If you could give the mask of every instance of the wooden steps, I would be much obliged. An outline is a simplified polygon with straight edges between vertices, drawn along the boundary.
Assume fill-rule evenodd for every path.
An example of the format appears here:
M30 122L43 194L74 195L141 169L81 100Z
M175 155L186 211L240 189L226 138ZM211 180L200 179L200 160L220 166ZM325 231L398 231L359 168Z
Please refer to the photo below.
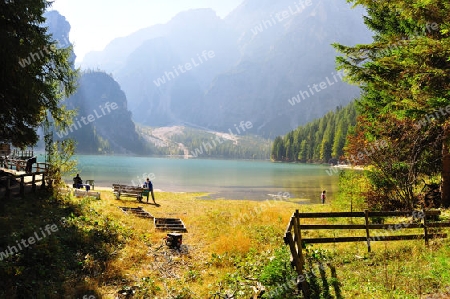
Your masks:
M154 216L150 214L150 213L146 211L141 207L136 208L124 207L119 207L123 212L127 213L129 212L139 217L145 218L154 219Z
M170 231L183 232L187 232L185 225L181 219L177 218L154 218L154 222L156 230Z
M154 221L155 229L164 231L181 232L187 232L185 225L181 219L177 218L156 218L146 211L141 207L136 208L124 207L118 207L125 213L130 213L143 218L153 219Z

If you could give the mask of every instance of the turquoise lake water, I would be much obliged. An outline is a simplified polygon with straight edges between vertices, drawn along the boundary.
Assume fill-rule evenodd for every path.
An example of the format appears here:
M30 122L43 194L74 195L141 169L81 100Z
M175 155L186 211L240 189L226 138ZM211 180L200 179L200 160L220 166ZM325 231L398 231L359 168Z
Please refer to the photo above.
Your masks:
M96 186L110 187L114 183L141 185L147 177L151 179L155 189L178 192L210 192L210 198L264 200L272 198L269 194L275 195L282 194L292 198L307 199L304 203L319 203L321 190L327 190L330 201L337 191L338 175L329 176L326 172L328 166L301 164L275 163L267 161L219 160L195 159L116 156L77 155L79 173L83 180L94 179ZM67 182L71 184L71 177L66 177Z

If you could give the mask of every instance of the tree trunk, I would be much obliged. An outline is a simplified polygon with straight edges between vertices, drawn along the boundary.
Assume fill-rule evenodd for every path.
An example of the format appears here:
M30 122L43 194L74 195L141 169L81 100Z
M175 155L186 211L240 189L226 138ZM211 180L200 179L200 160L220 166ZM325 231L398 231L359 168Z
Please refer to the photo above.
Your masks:
M442 149L442 167L441 198L441 203L443 207L448 208L450 207L450 148L449 144L450 140L450 124L446 123L444 125L444 135Z

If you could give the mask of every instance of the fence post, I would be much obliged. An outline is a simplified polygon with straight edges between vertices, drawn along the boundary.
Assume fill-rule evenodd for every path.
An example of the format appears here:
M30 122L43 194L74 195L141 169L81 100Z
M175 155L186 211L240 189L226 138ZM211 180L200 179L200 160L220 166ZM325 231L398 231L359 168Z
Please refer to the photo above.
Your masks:
M297 244L295 245L297 245L299 257L300 265L300 271L303 272L304 266L304 259L302 251L302 241L300 223L300 217L299 210L296 210L294 220L294 237L295 235L294 241L296 238Z
M35 174L33 174L32 177L32 192L35 193L36 191L36 185Z
M297 274L299 275L303 275L304 267L305 263L303 254L302 241L301 233L300 220L300 215L299 210L296 210L294 216L294 242L296 239L297 250L295 251L298 255L297 260L298 264L296 265L297 269ZM301 283L301 287L303 294L306 299L310 298L308 282L304 279L302 279ZM294 243L294 247L295 249L295 245Z
M289 231L287 232L286 233L286 237L288 245L289 245L293 260L293 262L297 272L297 274L301 275L300 269L299 266L299 259L295 246L294 239L291 232Z
M24 189L25 189L24 184L24 176L23 174L20 178L20 195L23 200L24 196L24 192L25 194Z
M11 181L9 177L6 180L6 192L5 196L7 200L10 200L11 198Z
M40 190L41 188L41 190L45 189L45 173L46 172L42 173L42 178Z
M426 211L425 210L421 210L423 211L423 219L424 233L425 245L428 246L428 233L427 222L427 218Z
M368 216L369 212L366 208L364 211L365 215L365 219L366 233L367 242L368 250L369 254L371 251L370 237L369 224L369 218Z

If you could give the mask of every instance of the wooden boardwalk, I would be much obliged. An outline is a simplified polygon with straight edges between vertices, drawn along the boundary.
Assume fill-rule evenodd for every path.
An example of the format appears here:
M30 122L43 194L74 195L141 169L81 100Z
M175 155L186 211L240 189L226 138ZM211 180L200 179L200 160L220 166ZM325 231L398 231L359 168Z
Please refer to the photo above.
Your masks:
M29 172L25 172L27 164L27 160L11 159L2 159L2 166L5 168L0 168L4 175L0 176L0 197L5 197L8 199L15 195L19 195L20 197L24 198L26 192L36 192L39 182L39 189L45 189L45 178L47 170L47 163L33 163Z
M45 172L37 172L35 173L25 174L9 175L0 177L0 192L6 199L10 199L13 195L18 195L23 198L24 198L26 192L35 193L38 188L38 183L40 183L39 189L45 189Z

